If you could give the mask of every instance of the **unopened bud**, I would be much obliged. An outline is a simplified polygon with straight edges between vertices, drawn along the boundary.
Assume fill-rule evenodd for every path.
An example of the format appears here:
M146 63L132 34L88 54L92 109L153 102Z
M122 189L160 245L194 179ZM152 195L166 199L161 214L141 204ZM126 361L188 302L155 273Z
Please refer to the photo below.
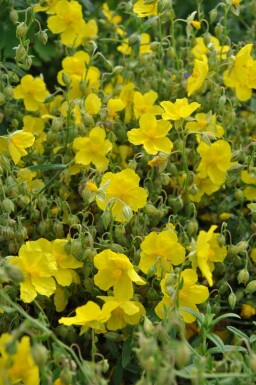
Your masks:
M28 29L26 24L23 22L19 23L19 24L16 29L16 37L19 38L24 38L26 35Z
M230 306L231 309L233 310L236 304L236 295L232 292L231 292L228 297L228 302Z
M214 9L212 9L209 13L209 17L210 23L213 23L215 20L217 16L217 11L215 7Z
M247 269L244 269L240 270L240 271L237 277L237 279L238 283L241 284L242 282L245 286L248 281L250 276L248 271Z
M245 291L247 293L254 293L256 290L256 280L252 280L254 281L248 282L250 283L246 286Z
M15 24L17 23L19 19L18 12L14 9L13 8L10 12L9 16L10 16L11 21Z
M48 353L47 349L42 345L40 344L36 344L32 347L31 351L33 358L35 362L38 366L42 366L46 364L47 360Z
M7 275L12 281L16 283L20 283L20 282L24 281L24 277L22 271L20 269L13 265L9 264L8 263L5 267L5 271Z
M219 23L218 23L215 28L215 33L216 37L221 37L223 34L223 29L224 29L222 25Z
M133 33L128 39L128 43L130 47L131 46L135 44L136 44L136 43L138 40L138 35L137 33Z
M27 54L27 52L23 45L21 44L19 44L16 50L16 61L19 62L25 58Z
M46 32L47 31L44 31L40 30L37 34L40 42L44 45L46 44L48 40L48 36Z

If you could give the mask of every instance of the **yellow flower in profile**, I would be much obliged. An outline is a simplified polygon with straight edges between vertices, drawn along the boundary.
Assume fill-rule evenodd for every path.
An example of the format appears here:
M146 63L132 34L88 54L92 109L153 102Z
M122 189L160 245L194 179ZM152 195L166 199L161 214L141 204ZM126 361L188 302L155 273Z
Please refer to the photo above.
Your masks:
M250 253L250 258L252 259L255 264L256 262L256 247L252 248L252 249Z
M201 60L203 56L208 54L210 49L214 50L216 53L219 60L224 59L226 59L227 55L227 53L230 49L231 48L227 45L221 46L219 41L216 37L212 36L210 38L210 42L206 45L203 37L200 37L196 38L196 43L192 50L193 55L198 59Z
M150 269L155 265L157 277L161 277L165 273L173 271L173 265L176 266L180 264L184 261L185 257L185 250L183 246L178 242L178 238L176 234L173 230L169 229L159 233L154 231L147 235L143 241L140 246L142 251L140 257L140 262L138 266L146 275Z
M124 328L127 324L132 325L138 324L142 316L146 314L145 310L143 306L140 302L125 300L110 296L97 296L105 302L103 306L103 311L110 313L110 317L107 322L107 329L115 331Z
M14 88L14 99L22 99L24 103L26 111L37 111L49 93L46 88L44 81L39 77L35 78L31 75L25 75L21 80L20 84Z
M55 239L52 243L52 253L55 259L57 266L57 270L54 275L55 278L58 284L62 286L69 286L73 282L79 281L79 275L73 270L83 266L83 263L79 261L71 254L67 254L65 250L65 246L67 243L67 239Z
M217 225L212 225L208 231L200 231L196 242L196 246L190 257L192 264L193 269L199 268L202 274L207 280L210 286L213 286L212 272L214 269L214 262L223 262L227 254L227 250L225 246L219 246L218 240L220 235L219 233L213 233L217 229Z
M92 88L98 89L100 84L99 81L100 76L100 72L98 68L94 66L90 66L90 58L89 54L81 50L76 52L73 56L68 56L63 59L62 64L63 70L59 71L57 77L58 83L64 86L65 84L63 78L67 75L71 82L70 87L68 94L69 99L72 100L78 98L82 98L84 92L88 93L91 92ZM83 85L83 89L82 91L81 85Z
M189 78L188 77L187 86L187 92L188 96L190 96L195 92L201 88L207 76L209 70L207 57L203 54L201 60L197 59L194 60L194 64L193 71Z
M192 20L191 23L191 25L195 28L199 30L201 27L201 22L196 20Z
M43 143L46 141L47 137L46 133L44 131L44 121L42 118L36 117L29 115L25 115L23 118L23 126L22 128L24 132L30 132L35 135L34 150L36 152L43 154L44 150L44 148Z
M204 302L208 299L209 295L208 288L202 285L198 285L196 284L198 277L194 269L186 269L180 274L179 283L173 287L169 285L170 278L170 274L166 274L165 278L161 282L161 288L164 296L160 303L156 306L155 311L158 317L162 319L168 319L173 309L177 306L180 314L186 323L191 323L195 321L196 317L190 313L180 309L185 307L193 310L198 313L200 313L196 305Z
M197 174L199 178L203 179L209 177L213 184L220 185L224 183L226 179L227 170L234 164L231 161L232 156L231 149L229 143L223 140L219 140L209 145L202 141L200 143L197 149L197 151L200 155L202 159L197 169Z
M253 45L252 44L248 44L241 48L235 57L232 67L224 72L224 82L227 87L235 88L237 98L241 101L245 101L251 98L252 94L252 89L256 89L256 61L250 56Z
M56 288L56 283L52 277L57 271L57 266L56 261L52 253L52 244L47 240L42 238L36 241L28 241L23 245L21 247L19 251L19 256L10 258L9 263L19 268L24 275L24 279L20 284L20 296L22 301L28 303L33 301L36 297L38 293L50 297L54 292Z
M243 170L241 174L241 180L246 184L248 184L249 185L245 187L244 191L244 195L246 199L250 200L254 200L256 197L256 168L254 168L253 172L248 173L248 171L247 170Z
M123 36L125 35L125 31L118 25L122 22L122 18L120 15L116 15L114 11L110 10L108 4L106 3L105 2L102 6L102 10L104 15L109 23L111 23L114 27L119 36Z
M109 161L105 156L112 148L111 142L106 138L106 134L104 129L99 127L95 127L91 129L88 137L79 137L74 139L73 146L77 152L75 158L76 163L86 166L90 165L90 163L94 164L97 169L102 170L106 169L108 165Z
M215 137L218 138L224 135L224 130L222 126L218 124L216 124L216 114L212 114L211 112L207 114L205 113L197 113L194 118L195 118L195 121L187 122L185 126L185 128L189 130L192 134L192 132L197 133L207 133L211 134ZM198 138L200 142L200 135L198 135Z
M104 190L105 192L105 197L101 199L96 200L97 205L103 210L111 210L111 213L114 219L119 222L127 222L127 218L124 213L124 209L128 206L132 211L137 212L141 208L145 207L147 200L147 191L143 188L139 186L140 179L133 169L128 168L124 170L115 174L108 172L104 174L101 183L101 187L105 186Z
M94 277L94 282L96 286L105 291L113 287L114 296L119 299L128 300L133 297L133 286L132 281L139 285L145 285L146 283L135 271L132 264L127 256L123 254L118 254L108 249L101 252L94 257L94 265L99 271Z
M98 31L97 25L95 20L90 20L88 24L84 21L81 4L77 1L60 0L56 5L54 9L55 11L55 15L49 17L47 23L49 30L55 34L61 34L61 40L63 44L68 46L77 47L82 43L85 38L95 39Z
M40 385L39 369L34 360L32 355L31 348L30 339L28 336L24 336L17 342L16 349L15 353L10 355L6 348L7 344L12 342L13 338L13 335L7 333L3 333L0 338L0 385L14 384L35 385Z
M158 95L155 91L151 90L150 91L145 93L146 94L142 94L138 91L134 92L133 102L134 104L134 114L136 118L138 118L144 114L146 113L150 113L155 115L159 115L162 114L163 110L160 106L154 105L154 104L158 97Z
M120 98L110 98L107 103L108 115L108 119L112 121L114 121L118 116L118 112L122 111L124 109L125 105Z
M46 0L42 3L45 5L41 5L42 2L40 2L34 5L33 6L35 12L46 12L48 14L54 14L55 12L55 8L59 0Z
M210 195L219 190L221 185L213 183L211 179L208 177L204 178L200 178L196 175L194 179L194 184L198 190L195 194L190 194L189 197L192 202L200 202L202 197L204 194L209 195Z
M158 1L157 0L149 1L151 2L146 2L143 0L138 0L133 6L133 12L137 14L137 16L142 18L144 17L153 16L157 16L158 14L157 9L157 5Z
M82 326L81 330L80 335L86 332L89 328L93 329L97 333L104 333L105 331L104 323L110 318L110 313L104 311L100 308L98 304L97 304L92 301L88 301L85 305L76 308L76 315L73 317L62 317L58 322L65 325L75 325Z
M129 123L131 121L132 117L133 114L132 109L134 94L135 90L134 92L135 84L131 82L125 85L124 85L119 96L123 103L124 103L125 109L125 116L124 121L125 123Z
M25 132L21 130L18 130L6 136L1 136L0 139L0 153L9 153L15 165L18 164L21 158L22 157L28 154L28 152L24 149L30 147L34 144L35 138L33 134L29 132Z
M124 55L130 56L131 55L133 51L131 45L130 47L128 38L125 38L120 45L116 48L117 50L118 51Z
M170 153L173 147L173 144L170 139L166 136L172 127L172 126L169 122L162 120L156 120L155 116L151 113L147 113L142 115L139 122L141 128L136 128L129 131L127 135L129 142L135 145L142 145L147 153L155 155L160 151L166 154Z
M187 98L182 98L184 99L176 99L175 103L173 103L169 101L164 101L159 104L164 108L165 112L161 115L164 120L175 120L184 119L190 116L195 110L201 106L202 105L196 102L192 102L190 105Z
M35 193L42 189L45 185L43 181L39 179L36 178L37 174L37 173L32 171L28 168L20 168L18 172L17 173L17 180L19 184L24 184L28 193Z
M95 93L90 93L86 98L84 102L85 109L87 114L91 115L95 115L99 113L101 108L101 100L98 95L94 94Z

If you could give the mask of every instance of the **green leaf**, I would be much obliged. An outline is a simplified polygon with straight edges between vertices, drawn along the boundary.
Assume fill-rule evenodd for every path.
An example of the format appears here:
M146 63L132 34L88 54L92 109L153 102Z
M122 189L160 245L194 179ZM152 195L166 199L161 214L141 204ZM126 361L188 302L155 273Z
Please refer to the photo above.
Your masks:
M214 343L221 353L224 353L225 351L225 346L223 342L220 337L215 334L211 333L209 333L208 335L207 333L207 338Z
M27 167L32 171L44 171L56 169L64 169L68 166L67 165L61 164L40 164L42 165L38 165Z
M113 374L114 385L121 385L123 376L123 370L121 357L117 362L117 364L114 369L114 376Z
M243 352L247 352L247 349L243 347L239 346L228 345L224 345L224 349L224 353L227 353L236 351ZM208 349L208 354L216 354L223 353L223 351L218 348L219 347L216 347Z
M238 314L232 313L227 313L225 314L224 314L218 317L212 322L212 326L214 327L216 325L221 321L224 319L229 318L236 318L241 319L241 318Z
M232 326L227 326L227 329L237 336L243 339L249 340L247 339L249 339L247 335L240 330Z
M195 312L194 310L186 307L182 307L178 309L189 313L195 316L195 317L198 321L200 325L201 326L203 322L203 319L200 313Z
M128 364L130 360L130 357L132 349L132 338L128 338L130 339L126 340L123 346L122 353L122 367L125 368Z

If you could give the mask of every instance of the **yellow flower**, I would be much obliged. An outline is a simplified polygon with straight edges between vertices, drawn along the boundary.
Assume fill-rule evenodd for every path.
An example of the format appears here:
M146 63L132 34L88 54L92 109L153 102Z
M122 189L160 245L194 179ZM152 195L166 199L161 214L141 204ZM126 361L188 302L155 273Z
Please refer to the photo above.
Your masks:
M105 198L99 199L96 200L98 206L103 210L111 210L111 213L114 219L119 222L127 222L127 218L124 214L123 210L127 205L133 212L138 212L138 210L146 205L147 197L147 192L143 187L139 187L139 183L140 179L134 170L128 168L116 174L109 172L105 174L102 179L101 186L105 186Z
M163 107L165 111L162 115L163 119L166 120L178 120L182 118L184 119L190 116L195 110L201 106L202 105L196 102L192 102L190 105L187 98L182 98L184 99L176 99L175 103L173 103L169 101L164 101L160 103L162 107Z
M202 60L202 56L208 54L209 50L212 49L216 51L218 59L226 59L227 55L228 50L229 52L230 47L227 45L221 46L219 41L216 37L212 36L210 38L210 42L206 47L203 37L200 37L196 38L196 45L192 48L192 52L195 57L200 60Z
M194 20L192 20L191 23L191 25L195 28L199 30L201 27L201 22Z
M218 124L216 124L216 114L212 114L211 112L207 114L203 113L197 113L195 116L195 121L187 122L185 127L191 132L197 133L201 133L202 132L207 134L208 133L213 134L213 136L218 138L224 135L224 130L222 126Z
M210 145L207 144L201 141L197 149L197 151L200 155L202 159L197 169L197 174L199 178L203 179L209 177L213 184L220 185L224 183L226 179L226 175L227 171L232 165L231 159L232 155L231 150L229 143L223 140L219 140Z
M230 70L225 71L223 75L224 77L224 82L227 87L235 88L237 98L241 101L245 101L251 98L252 94L252 89L256 87L256 61L250 56L253 44L247 44L239 51L235 57L234 62Z
M160 106L154 105L154 104L158 97L158 94L154 91L152 90L148 92L144 94L144 95L137 91L134 94L133 100L134 106L134 113L136 118L138 118L144 114L146 113L150 113L155 115L159 115L162 114L163 110Z
M190 313L186 311L179 309L185 307L191 309L198 313L200 313L196 305L205 302L209 296L209 292L207 287L200 285L196 285L198 278L195 270L191 269L186 269L181 273L178 286L176 283L175 287L170 287L169 283L170 279L170 275L167 274L165 278L161 282L161 288L164 296L160 303L156 306L155 311L158 317L162 319L169 318L171 312L175 306L175 295L177 298L177 305L180 313L186 323L191 323L195 321L196 317Z
M39 107L44 101L48 94L49 94L46 88L44 81L40 77L35 78L31 75L25 75L21 80L20 84L14 88L14 99L23 99L26 111L38 111Z
M103 310L110 313L110 317L107 323L107 329L115 331L116 330L124 328L127 324L134 325L140 323L140 318L146 314L145 310L143 306L140 302L125 300L114 297L108 296L99 296L97 297L105 301L105 303L103 306Z
M154 0L150 2L146 3L145 2L144 0L138 0L133 6L133 12L137 14L137 16L143 18L141 17L156 16L158 15L157 8L157 0Z
M194 194L190 193L189 197L192 202L200 202L202 197L204 194L209 195L210 195L219 190L220 186L219 184L214 184L211 180L210 178L200 178L196 175L194 179L194 184L198 190L199 191Z
M21 183L25 184L27 192L30 193L35 193L42 189L45 186L42 180L38 179L34 179L37 175L37 173L36 172L32 172L29 168L20 168L17 174L17 181L18 181L20 185Z
M73 255L67 254L65 250L65 246L67 243L67 239L55 239L52 243L52 253L55 259L57 267L57 271L54 274L54 276L59 285L64 286L69 286L73 282L80 281L77 273L73 270L83 266L83 263L78 261Z
M125 106L121 99L117 98L110 98L107 103L108 115L108 119L112 121L114 121L114 119L118 117L118 115L117 113L123 110Z
M68 96L70 100L82 98L85 92L91 92L92 88L99 89L99 84L100 72L98 68L94 66L90 66L90 57L87 52L81 51L77 51L73 56L69 56L63 59L62 64L63 70L59 71L57 77L58 83L64 86L63 76L64 78L67 74L71 82L69 91ZM81 86L81 85L83 85L83 92Z
M97 193L99 190L96 184L93 182L88 181L87 183L86 181L86 187L85 187L88 191Z
M40 3L42 2L40 2L34 5L33 6L35 12L46 12L48 14L54 14L55 12L55 8L59 0L46 0L42 3L44 4L43 7Z
M110 314L100 309L99 305L89 300L85 305L76 308L76 316L72 317L62 317L58 322L65 325L77 325L82 326L81 330L80 335L86 332L89 328L93 329L97 333L104 333L105 331L104 323L110 318Z
M256 246L254 249L253 247L250 253L250 258L254 261L252 262L256 263Z
M50 17L49 17L47 22L49 30L55 34L61 34L61 40L63 44L68 46L77 47L82 43L85 38L94 39L96 37L98 30L95 20L90 20L87 25L83 18L82 7L79 2L75 1L60 0L56 5L54 9L56 14Z
M29 241L22 245L19 251L19 256L15 257L11 257L9 263L19 268L22 272L25 280L20 283L20 296L23 302L29 303L35 299L38 293L49 297L53 294L56 288L56 283L52 277L57 271L57 266L56 261L52 253L52 243L42 238L36 241Z
M125 116L124 121L125 123L129 123L131 121L132 117L132 107L133 103L134 93L135 84L131 82L125 85L124 85L119 96L123 103L124 103L125 109Z
M140 47L139 54L142 55L147 54L151 54L152 52L151 48L150 47L150 35L147 33L142 33L140 36Z
M156 267L156 273L158 277L161 277L165 272L169 272L173 270L173 265L178 265L182 263L185 258L185 250L182 245L178 242L178 238L175 232L171 230L166 230L160 233L152 232L146 236L140 247L142 251L140 257L141 257L140 262L138 267L145 273L147 274L150 269L154 266Z
M23 127L22 129L26 132L30 132L35 135L34 150L39 153L43 155L44 149L43 143L46 141L47 137L46 133L44 131L44 120L41 118L35 117L30 115L26 115L23 119Z
M76 163L85 165L86 166L90 165L90 163L93 163L97 169L102 170L106 169L108 165L109 161L105 156L112 148L111 142L106 138L106 134L104 129L99 127L95 127L91 129L88 137L79 137L74 139L73 145L74 149L78 151L77 152L75 158Z
M254 174L253 172L249 173L248 172L247 170L243 170L241 174L241 180L245 183L249 185L250 186L245 187L244 192L244 196L249 200L254 200L256 197L256 167L254 170Z
M102 7L103 13L106 18L110 24L111 23L113 25L116 31L120 36L124 36L125 32L122 28L117 25L122 22L122 18L120 15L116 15L114 11L110 10L108 4L106 3L104 3Z
M256 313L256 308L249 304L242 304L241 311L240 313L241 317L248 319L255 315Z
M117 298L121 299L128 300L133 297L133 288L132 281L139 285L143 285L147 283L135 272L133 266L128 257L123 254L118 254L108 249L101 252L94 257L94 265L99 271L94 277L94 282L96 286L105 291L112 287L113 287L114 295Z
M28 336L24 336L17 343L16 353L10 355L5 346L13 340L13 336L11 334L3 333L0 338L0 385L14 384L35 385L40 385L39 368L35 363L32 355L31 350L30 340Z
M125 38L122 42L117 48L117 52L118 51L124 55L128 55L127 56L131 55L133 51L132 50L131 45L130 47L128 38Z
M194 62L194 66L193 71L191 75L188 79L187 86L187 92L188 96L190 96L196 91L201 88L207 76L209 70L207 57L203 54L202 57L199 61L199 59L195 59Z
M140 128L133 129L129 131L127 135L129 142L135 145L143 144L145 151L149 154L155 155L159 151L168 154L170 153L173 147L173 143L166 136L172 127L172 126L169 122L162 120L157 121L154 115L150 113L146 113L140 117Z
M101 108L101 99L96 94L92 93L90 93L86 98L84 102L85 109L87 114L91 115L95 115L99 113Z
M21 130L18 130L8 135L0 137L0 153L4 153L9 152L12 159L15 165L18 164L21 158L22 157L28 154L28 152L24 149L32 146L35 140L35 136L31 133L29 132L25 132Z
M220 234L214 232L218 226L212 225L208 231L209 232L200 231L197 239L195 252L193 252L190 258L192 261L192 266L195 270L198 266L202 274L207 280L210 286L214 285L213 284L212 276L212 272L214 269L214 262L223 262L227 254L227 250L225 246L219 246L218 241Z

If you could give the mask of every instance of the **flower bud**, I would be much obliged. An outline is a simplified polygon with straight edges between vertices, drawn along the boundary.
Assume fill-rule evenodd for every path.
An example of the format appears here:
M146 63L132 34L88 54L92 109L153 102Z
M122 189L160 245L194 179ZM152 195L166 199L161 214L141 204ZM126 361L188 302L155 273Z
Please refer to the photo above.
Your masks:
M217 16L217 11L215 7L214 9L212 9L209 13L209 17L210 23L213 23L215 20Z
M16 29L16 37L20 39L21 37L21 39L25 37L28 29L26 24L24 22L20 22L22 23L19 23Z
M249 365L252 370L252 371L256 373L256 354L252 352L251 353L249 359Z
M12 8L9 15L12 22L15 24L18 22L19 18L18 12L14 9Z
M241 283L245 285L248 281L250 276L248 270L245 268L241 270L240 271L237 277L237 279L238 283L241 284Z
M188 343L182 342L177 342L177 346L175 348L175 357L176 363L179 369L183 368L188 362L190 358L191 352L189 348Z
M19 62L25 58L27 54L27 52L23 45L21 44L20 43L16 49L16 56L15 58L17 62Z
M38 366L42 366L46 364L47 360L48 352L46 348L42 345L37 343L37 344L34 345L31 350L32 355L35 362Z
M228 301L229 305L232 310L235 308L236 302L236 295L232 292L231 292L228 297Z
M48 36L46 32L47 31L43 31L41 30L37 33L39 41L44 45L46 45L46 44L48 40Z
M94 120L92 116L86 113L84 113L83 116L83 121L85 125L90 127L95 126L95 124Z
M219 23L218 23L215 28L215 33L216 37L221 37L223 34L223 30L224 30L223 26Z
M12 86L8 85L10 86L6 86L4 90L4 94L6 98L6 100L12 100L13 98L13 90Z
M64 72L62 74L62 80L65 86L68 87L70 86L72 81L70 77Z
M0 105L3 105L4 104L6 100L5 96L1 91L0 94Z
M20 283L20 282L24 281L24 277L22 271L20 269L13 265L9 264L8 263L5 267L5 271L7 275L12 281L16 283Z
M137 33L133 33L128 39L128 43L130 47L131 46L137 43L138 39L138 35Z
M197 233L198 229L198 222L194 219L193 219L189 221L188 222L186 226L188 235L191 236Z
M248 282L250 283L246 286L245 291L247 293L254 293L256 290L256 280L252 280L254 281Z
M4 213L10 214L10 213L15 211L15 207L13 201L8 198L4 198L1 203L2 208Z

